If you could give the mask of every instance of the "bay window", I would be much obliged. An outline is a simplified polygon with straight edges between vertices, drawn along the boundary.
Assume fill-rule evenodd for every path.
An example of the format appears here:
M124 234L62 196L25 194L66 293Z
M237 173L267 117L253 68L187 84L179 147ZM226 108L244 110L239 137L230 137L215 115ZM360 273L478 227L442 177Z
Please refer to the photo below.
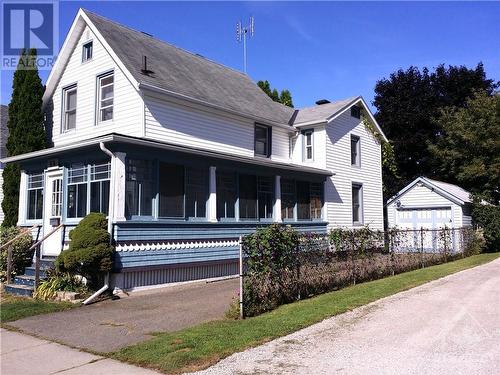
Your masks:
M28 175L28 196L27 219L30 220L37 220L42 219L43 199L43 173L38 174L32 174Z

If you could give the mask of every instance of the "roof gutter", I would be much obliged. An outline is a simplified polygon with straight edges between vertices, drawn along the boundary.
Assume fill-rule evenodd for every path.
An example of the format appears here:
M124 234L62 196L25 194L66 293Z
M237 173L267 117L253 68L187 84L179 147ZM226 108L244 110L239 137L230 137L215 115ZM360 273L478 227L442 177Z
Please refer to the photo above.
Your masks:
M231 114L243 117L254 121L264 123L275 127L279 127L287 130L293 133L293 130L290 125L285 124L261 117L230 109L207 102L203 100L193 98L189 96L177 93L160 87L145 83L139 83L139 90L148 90L154 92L160 93L178 99L184 100L189 102L207 107L221 111Z

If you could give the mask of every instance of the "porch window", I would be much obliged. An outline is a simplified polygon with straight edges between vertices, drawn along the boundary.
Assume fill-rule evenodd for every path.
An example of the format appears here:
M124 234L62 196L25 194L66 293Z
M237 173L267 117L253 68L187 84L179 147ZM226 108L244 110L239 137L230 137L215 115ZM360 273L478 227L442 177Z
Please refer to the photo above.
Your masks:
M91 165L90 174L90 212L100 212L108 215L109 205L109 199L111 171L111 166L109 162L108 163L96 165Z
M28 175L28 201L27 220L37 220L42 219L43 199L43 173L38 174L34 174Z
M189 218L206 218L206 206L208 198L208 168L200 168L188 167L186 170L186 216Z
M182 165L178 165L166 163L160 163L159 170L159 217L166 218L184 218L184 168Z
M98 111L97 109L98 117L98 122L102 122L114 119L113 118L114 92L114 76L113 72L98 77Z
M301 181L297 181L296 185L297 193L297 216L298 220L311 220L310 199L310 186L309 182Z
M76 85L65 88L63 91L63 131L71 130L76 128L76 116L77 94L77 89Z
M294 220L294 209L296 200L295 181L287 179L281 179L281 200L282 220Z
M236 174L228 172L221 172L217 171L216 191L217 199L217 220L235 218L235 208L237 197L237 191Z
M152 216L153 185L152 162L147 160L127 159L126 188L126 214L128 217L133 216Z
M87 213L87 191L88 173L88 169L86 165L80 163L78 164L74 164L68 171L68 183L67 206L67 218L83 218Z
M257 219L257 177L252 175L239 175L239 215L240 219Z
M258 186L257 184L258 197L259 219L272 219L273 213L273 203L274 198L273 187L273 181L271 177L258 177Z
M310 209L311 213L310 215L313 220L317 219L321 219L322 215L321 214L323 203L323 184L319 183L310 183Z

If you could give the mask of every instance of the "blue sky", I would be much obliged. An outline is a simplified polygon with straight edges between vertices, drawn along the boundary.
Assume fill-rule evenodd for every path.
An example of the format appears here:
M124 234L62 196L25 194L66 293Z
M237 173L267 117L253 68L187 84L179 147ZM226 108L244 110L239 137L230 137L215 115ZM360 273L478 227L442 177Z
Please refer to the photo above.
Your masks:
M296 107L313 105L319 98L338 99L361 94L371 103L376 81L396 70L412 65L434 67L441 63L474 67L479 61L483 62L489 78L500 80L500 3L496 2L414 2L234 2L202 3L92 1L88 2L68 1L59 4L60 43L62 44L79 6L136 29L147 32L158 38L236 69L243 70L242 45L237 43L235 37L236 22L240 19L246 23L250 15L255 16L255 35L248 43L248 73L253 80L266 79L277 89L288 88L292 93ZM1 104L8 104L11 94L12 72L1 72ZM41 77L44 82L49 72L41 71Z

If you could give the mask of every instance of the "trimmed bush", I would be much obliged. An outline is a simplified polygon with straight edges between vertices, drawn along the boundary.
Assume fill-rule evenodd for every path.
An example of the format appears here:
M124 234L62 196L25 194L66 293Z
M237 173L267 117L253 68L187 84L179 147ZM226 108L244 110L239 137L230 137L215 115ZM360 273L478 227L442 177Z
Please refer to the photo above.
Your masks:
M24 268L30 266L32 261L34 250L28 250L32 243L32 237L31 232L28 232L23 235L13 243L13 252L12 256L13 262L13 268L12 276L19 275L24 273ZM15 227L0 227L0 243L4 244L19 234L22 229ZM7 266L8 248L3 248L0 253L0 281L4 282L6 280L7 272Z
M68 249L62 252L58 257L56 261L56 266L59 271L67 272L84 276L87 280L88 286L92 289L96 289L102 285L104 274L112 270L113 247L110 243L110 236L107 230L107 220L104 214L100 213L90 213L70 232L69 236L71 241Z
M473 220L476 225L482 228L484 239L486 242L486 246L487 250L493 252L500 251L500 206L486 205L477 202L473 204L472 216Z

